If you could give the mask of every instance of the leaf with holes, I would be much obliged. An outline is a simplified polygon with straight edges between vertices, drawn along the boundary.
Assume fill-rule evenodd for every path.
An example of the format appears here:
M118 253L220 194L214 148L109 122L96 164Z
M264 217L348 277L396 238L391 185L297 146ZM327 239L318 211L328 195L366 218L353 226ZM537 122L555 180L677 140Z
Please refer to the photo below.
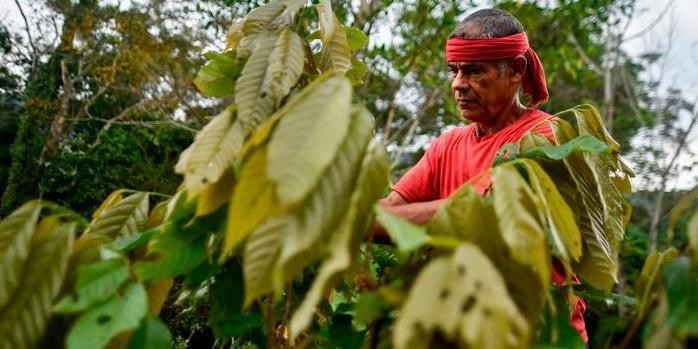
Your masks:
M519 348L527 346L531 330L509 295L502 276L486 256L475 245L463 243L448 257L435 258L421 270L410 291L407 299L395 324L393 335L393 342L396 348L428 348L436 331L447 341L475 348Z
M6 305L0 308L0 348L32 348L41 337L51 312L53 301L62 287L71 247L74 237L76 227L73 222L63 224L51 224L52 229L37 230L31 241L29 254L22 268L21 275L23 276Z
M137 328L147 313L147 295L145 289L141 284L131 283L124 290L122 295L111 299L87 311L78 318L70 331L66 340L67 348L103 348L114 337L121 332Z
M84 234L97 234L105 236L111 239L123 236L128 236L144 230L146 225L149 209L149 197L148 193L142 192L135 192L112 206L106 209L95 219L91 222Z

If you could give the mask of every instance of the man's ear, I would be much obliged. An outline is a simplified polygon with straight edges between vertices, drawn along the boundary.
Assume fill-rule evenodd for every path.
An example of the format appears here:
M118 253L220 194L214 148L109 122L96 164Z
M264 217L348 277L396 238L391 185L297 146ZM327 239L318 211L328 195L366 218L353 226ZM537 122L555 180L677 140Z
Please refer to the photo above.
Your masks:
M514 58L511 63L512 73L511 78L513 83L520 83L524 74L526 70L527 64L527 59L521 55Z

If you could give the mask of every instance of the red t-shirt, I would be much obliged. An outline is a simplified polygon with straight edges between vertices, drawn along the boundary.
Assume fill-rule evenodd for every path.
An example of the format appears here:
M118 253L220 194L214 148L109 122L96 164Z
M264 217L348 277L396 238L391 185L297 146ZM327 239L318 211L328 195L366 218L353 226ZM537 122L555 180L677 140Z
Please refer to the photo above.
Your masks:
M534 109L529 109L513 123L494 134L478 138L474 124L464 127L458 127L443 134L434 141L417 164L413 167L391 188L399 194L409 203L430 201L447 198L466 182L471 181L481 195L485 194L490 185L491 179L486 171L492 166L496 153L504 144L518 142L527 132L534 132L545 136L554 142L553 131L549 123L543 122L552 118L548 113ZM571 322L586 343L587 337L583 315L586 305L580 297L573 307ZM564 281L564 269L553 267L552 271L555 282Z

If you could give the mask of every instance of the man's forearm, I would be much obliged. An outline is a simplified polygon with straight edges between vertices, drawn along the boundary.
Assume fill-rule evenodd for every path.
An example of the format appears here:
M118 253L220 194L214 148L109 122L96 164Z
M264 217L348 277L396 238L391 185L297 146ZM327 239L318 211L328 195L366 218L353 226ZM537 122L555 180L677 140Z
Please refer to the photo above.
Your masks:
M444 203L445 199L432 201L404 204L400 205L382 206L385 210L406 220L414 224L420 225L424 225L428 223L440 207Z

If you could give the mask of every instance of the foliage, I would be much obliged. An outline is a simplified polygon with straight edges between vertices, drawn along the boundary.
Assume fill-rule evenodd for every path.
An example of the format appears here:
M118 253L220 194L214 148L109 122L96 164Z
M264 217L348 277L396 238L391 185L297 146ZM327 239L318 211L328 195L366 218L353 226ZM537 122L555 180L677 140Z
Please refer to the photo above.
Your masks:
M209 121L179 158L175 171L185 177L176 194L157 204L160 195L142 191L118 190L107 197L86 225L81 217L44 201L30 201L0 222L0 329L2 346L32 346L49 338L68 347L169 347L172 336L158 317L165 303L180 312L172 316L179 321L200 317L217 341L262 347L440 347L582 347L581 338L569 326L568 300L596 292L605 298L617 280L619 249L631 211L624 197L630 190L630 172L620 159L620 145L608 134L596 109L586 104L559 114L552 122L555 142L529 134L520 143L504 147L496 166L484 174L493 180L489 194L483 198L467 183L448 199L427 227L414 226L374 206L387 189L389 166L385 145L376 139L371 111L355 102L363 97L351 85L360 83L365 66L353 54L367 43L361 33L343 25L327 0L309 7L304 0L278 0L258 7L231 26L226 51L206 55L209 60L194 80L201 92L235 102ZM689 222L690 259L670 252L652 257L638 279L637 316L629 335L644 326L647 347L681 344L696 334L695 314L685 311L695 304L696 214ZM586 283L580 286L551 287L551 258L560 262L568 279L576 272ZM396 241L396 248L370 244L373 215Z

